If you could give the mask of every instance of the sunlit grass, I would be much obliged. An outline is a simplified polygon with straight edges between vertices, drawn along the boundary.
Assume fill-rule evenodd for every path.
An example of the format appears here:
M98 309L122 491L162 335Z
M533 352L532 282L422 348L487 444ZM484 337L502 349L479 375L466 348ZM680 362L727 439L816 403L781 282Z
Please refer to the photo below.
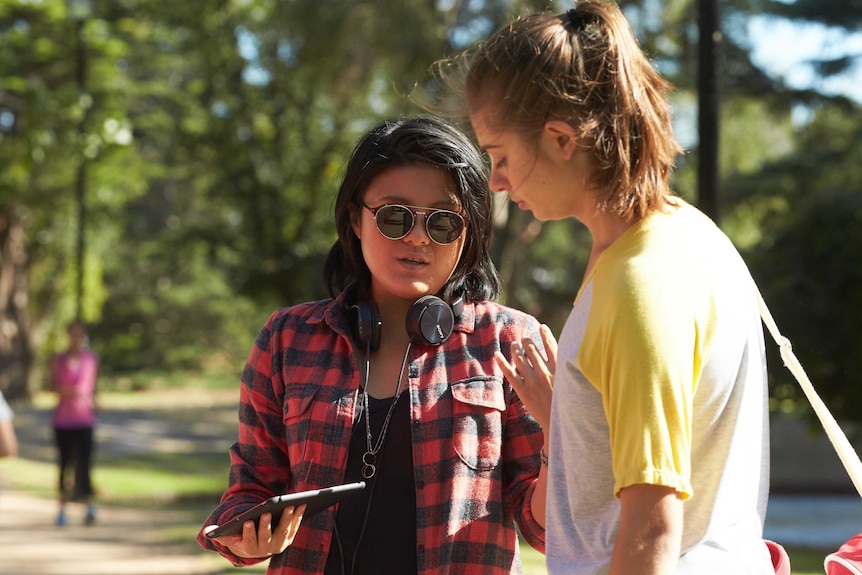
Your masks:
M93 478L99 502L114 505L144 505L154 502L165 502L192 499L199 500L208 498L216 503L227 482L227 471L224 456L185 454L142 454L137 456L101 457L94 467ZM55 463L15 458L4 463L7 479L13 487L46 497L55 497L57 472Z
M792 575L822 575L825 573L823 563L826 555L837 549L826 550L822 550L803 548L787 548L791 563Z
M520 546L523 571L524 575L547 575L547 570L545 564L545 557L526 543L522 541Z

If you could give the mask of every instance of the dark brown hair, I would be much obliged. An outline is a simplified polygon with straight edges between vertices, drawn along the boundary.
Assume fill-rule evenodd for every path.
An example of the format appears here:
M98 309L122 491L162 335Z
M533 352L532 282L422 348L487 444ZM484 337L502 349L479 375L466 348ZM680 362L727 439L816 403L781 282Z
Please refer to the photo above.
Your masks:
M520 18L498 31L488 39L454 57L436 63L432 69L446 85L462 96L462 113L482 110L495 128L515 130L529 141L538 137L547 121L564 120L577 129L579 143L592 148L597 168L591 180L600 208L634 221L663 206L671 194L668 178L676 157L682 150L673 132L667 96L672 87L653 67L640 48L630 26L618 6L604 0L580 0L574 9L559 15L543 13Z

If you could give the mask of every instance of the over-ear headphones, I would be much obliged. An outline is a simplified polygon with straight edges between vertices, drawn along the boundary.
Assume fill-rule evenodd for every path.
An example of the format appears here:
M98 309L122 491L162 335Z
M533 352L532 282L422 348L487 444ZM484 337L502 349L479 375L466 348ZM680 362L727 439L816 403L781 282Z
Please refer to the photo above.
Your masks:
M411 341L433 345L440 345L449 338L454 328L456 320L461 316L463 309L463 297L459 296L450 304L436 296L427 295L418 299L407 312L405 326ZM360 302L350 307L349 312L352 336L356 342L364 346L370 345L370 351L379 350L382 324L377 306L372 302Z
M348 310L351 330L351 335L353 340L364 347L370 345L370 351L376 351L380 347L381 327L382 324L377 306L372 302L361 302L351 306Z

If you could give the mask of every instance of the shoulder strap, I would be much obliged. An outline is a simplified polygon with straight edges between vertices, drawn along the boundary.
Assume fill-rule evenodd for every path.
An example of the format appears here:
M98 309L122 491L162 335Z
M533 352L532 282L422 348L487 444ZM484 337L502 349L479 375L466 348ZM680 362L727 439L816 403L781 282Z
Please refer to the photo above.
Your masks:
M781 357L786 367L793 373L803 390L853 483L858 493L862 496L862 464L855 450L825 404L818 395L792 350L791 342L781 335L756 285L754 286L762 320L779 346Z

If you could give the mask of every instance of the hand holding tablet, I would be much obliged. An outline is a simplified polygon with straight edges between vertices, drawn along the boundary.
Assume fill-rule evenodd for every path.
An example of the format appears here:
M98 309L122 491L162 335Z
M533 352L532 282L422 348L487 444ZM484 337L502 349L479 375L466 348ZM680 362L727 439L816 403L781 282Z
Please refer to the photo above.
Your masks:
M243 524L249 520L254 520L256 525L259 518L262 514L268 512L272 513L272 525L278 524L282 512L286 507L306 504L306 509L303 515L304 520L308 518L338 502L351 494L364 489L365 482L348 483L331 487L299 492L272 497L205 534L210 539L224 536L241 534Z

